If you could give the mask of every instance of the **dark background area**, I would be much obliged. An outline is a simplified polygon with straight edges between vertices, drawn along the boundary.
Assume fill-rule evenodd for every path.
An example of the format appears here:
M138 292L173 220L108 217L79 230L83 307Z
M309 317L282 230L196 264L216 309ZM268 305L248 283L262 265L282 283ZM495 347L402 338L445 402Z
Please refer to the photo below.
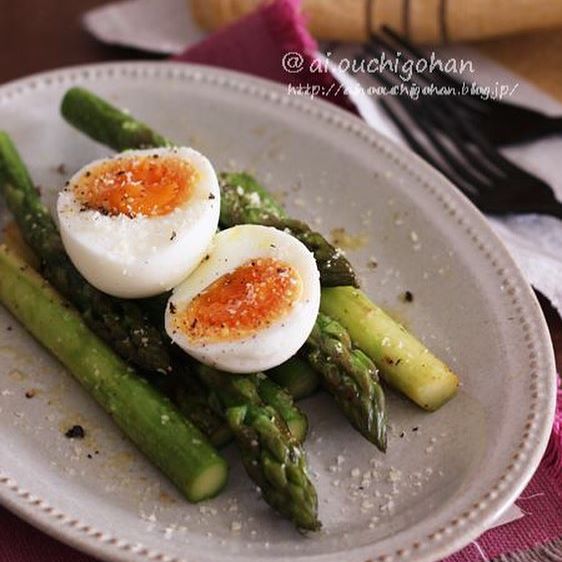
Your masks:
M41 71L71 65L115 60L136 59L158 59L162 57L151 54L123 48L105 45L97 41L82 29L80 18L81 14L93 7L106 3L110 0L0 0L0 84ZM562 369L562 322L546 299L539 296L539 300L547 318L553 339L559 369Z
M130 59L152 59L160 57L130 49L108 46L97 41L82 29L80 18L83 13L89 9L110 2L106 0L0 0L0 83L2 83L37 72L64 66L95 62Z

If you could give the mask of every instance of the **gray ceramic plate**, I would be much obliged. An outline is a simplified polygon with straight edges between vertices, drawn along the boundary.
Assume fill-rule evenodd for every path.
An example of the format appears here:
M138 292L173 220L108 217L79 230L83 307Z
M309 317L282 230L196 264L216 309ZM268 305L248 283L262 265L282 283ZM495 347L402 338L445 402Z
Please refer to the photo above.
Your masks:
M534 471L545 448L554 409L555 385L553 355L544 320L530 288L482 216L442 177L410 153L386 141L355 118L327 104L287 95L284 88L237 74L188 65L143 63L80 67L39 75L0 88L0 125L12 134L48 201L64 180L60 163L69 174L90 160L109 153L68 127L57 114L63 92L74 84L83 84L146 120L167 136L205 152L219 169L249 169L284 198L291 211L327 233L344 226L358 248L348 254L363 276L365 290L412 329L460 374L463 384L459 396L435 414L428 415L390 392L391 433L388 454L382 455L352 431L327 397L319 396L304 402L313 429L306 446L320 498L323 533L303 538L265 506L243 472L234 449L226 451L232 465L229 487L217 500L192 506L135 450L70 376L1 309L0 314L0 499L9 508L52 535L103 559L137 561L283 560L328 562L377 560L395 562L435 560L467 544L479 534L514 500ZM87 429L87 438L80 442L67 440L61 432L77 422ZM399 297L406 290L413 292L414 302L405 304ZM33 400L23 396L31 388L38 390Z

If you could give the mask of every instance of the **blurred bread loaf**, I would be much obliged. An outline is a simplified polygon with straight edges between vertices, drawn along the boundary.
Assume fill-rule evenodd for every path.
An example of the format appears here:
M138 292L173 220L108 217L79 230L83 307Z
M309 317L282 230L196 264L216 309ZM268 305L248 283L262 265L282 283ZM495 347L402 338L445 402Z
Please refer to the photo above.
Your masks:
M366 40L369 28L375 31L383 25L388 25L418 43L434 43L478 40L546 28L562 27L562 0L410 0L406 1L392 0L302 0L303 13L308 17L310 30L315 37L322 40L359 41ZM206 29L214 30L232 22L269 0L190 0L191 9L198 23Z

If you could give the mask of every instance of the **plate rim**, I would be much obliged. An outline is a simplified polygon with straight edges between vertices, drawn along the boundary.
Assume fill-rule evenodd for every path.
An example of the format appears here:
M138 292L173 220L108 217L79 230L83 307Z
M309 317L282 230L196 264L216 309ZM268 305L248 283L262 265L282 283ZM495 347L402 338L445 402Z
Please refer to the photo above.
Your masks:
M57 83L71 85L83 84L100 75L131 77L145 76L203 82L225 90L232 89L257 97L266 102L287 105L304 113L355 134L364 142L368 142L429 190L442 205L455 213L458 208L469 221L459 218L459 227L476 225L492 243L510 269L509 278L526 306L528 332L532 324L535 341L541 344L534 351L537 365L542 359L541 374L546 389L540 403L542 410L542 424L532 423L536 416L527 423L525 440L532 438L532 445L521 463L513 462L494 487L468 511L451 520L449 525L423 538L434 543L433 549L424 550L418 542L391 553L379 556L374 560L388 562L410 560L413 550L416 561L424 562L444 557L462 548L489 528L490 524L510 506L532 477L546 449L554 416L556 400L556 373L553 347L544 316L530 285L502 242L483 215L440 173L407 148L396 144L354 115L323 100L287 96L286 87L275 82L235 71L204 65L177 62L149 61L122 61L75 65L37 73L0 85L0 105L5 104L28 90ZM153 560L172 562L188 562L193 556L177 558L116 537L92 527L61 512L47 502L19 487L17 480L4 473L0 466L0 504L52 537L93 556L121 562ZM351 554L373 548L371 544L346 550ZM312 556L326 561L333 553ZM519 472L514 476L510 475L516 468Z

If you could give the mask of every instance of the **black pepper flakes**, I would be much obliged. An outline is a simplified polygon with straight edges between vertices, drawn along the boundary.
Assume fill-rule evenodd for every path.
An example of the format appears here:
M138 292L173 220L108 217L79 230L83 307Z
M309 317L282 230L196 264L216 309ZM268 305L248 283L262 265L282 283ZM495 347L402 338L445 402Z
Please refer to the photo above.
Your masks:
M417 432L419 429L419 427L417 426L413 427L412 430L413 432Z
M66 437L70 439L83 439L85 436L85 432L84 428L80 425L73 425L72 427L65 432L65 437Z
M212 193L210 193L208 197L209 200L213 200L215 199L215 195Z
M175 314L177 309L173 302L170 302L169 305L169 310L170 314Z
M36 390L35 389L31 389L25 392L25 396L28 400L29 399L33 398L36 394Z
M172 241L176 238L177 234L176 231L172 231L170 238L170 241Z
M404 302L413 302L414 298L414 296L412 292L408 290L406 290L403 295L403 298Z

